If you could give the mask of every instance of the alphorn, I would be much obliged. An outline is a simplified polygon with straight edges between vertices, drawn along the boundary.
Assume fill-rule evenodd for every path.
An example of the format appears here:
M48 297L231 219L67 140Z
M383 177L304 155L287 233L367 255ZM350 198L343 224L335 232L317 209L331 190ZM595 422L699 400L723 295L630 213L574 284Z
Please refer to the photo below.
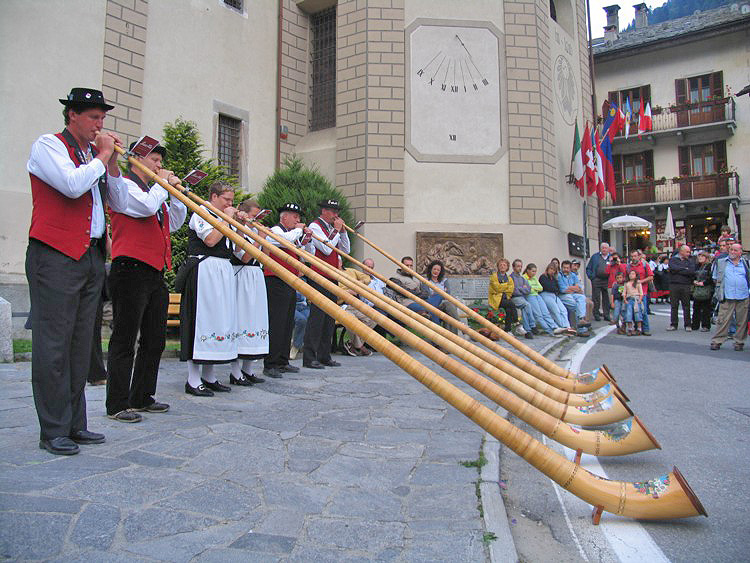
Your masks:
M506 342L549 372L565 378L576 378L581 375L585 376L589 374L575 374L562 368L547 358L540 354L476 312L437 286L414 270L406 266L384 250L379 247L360 233L346 226L347 229L385 257L403 270L410 273L434 291L466 313L472 318L496 334ZM526 364L533 365L517 356L512 361L522 369L528 370Z
M596 387L597 383L603 384L609 380L604 373L598 374L597 381L585 384L578 380L567 379L549 374L537 366L538 378L508 362L502 362L495 356L478 346L459 338L451 332L420 316L430 326L445 336L460 344L473 353L497 368L556 401L575 406L587 406L604 400L616 393L618 401L627 402L627 398L614 381L610 381L611 386ZM338 254L379 279L396 291L418 303L450 325L455 327L492 350L504 355L512 353L423 299L411 293L406 289L388 279L350 255L331 245L326 241L317 237L315 238ZM392 300L388 299L391 304L401 305ZM585 389L596 388L592 391L581 391ZM579 393L587 393L589 396L583 396Z
M355 279L349 277L313 255L298 248L260 224L255 223L257 227L280 244L326 271L357 293L365 296L384 310L423 334L439 345L504 386L528 403L562 421L584 426L596 426L619 422L634 415L623 403L605 402L579 408L546 396L482 359L480 355L488 356L491 360L492 355L476 347L476 354L467 348L471 345L459 337L399 303L390 299ZM374 318L369 308L363 309L364 304L359 300L354 300L354 306L373 319L377 323L414 346L415 336L387 318L384 323L380 318ZM649 449L659 445L650 437L640 442L650 444ZM252 231L244 230L257 242L264 244ZM449 370L459 377L463 377L453 370L464 367L457 364ZM278 253L280 259L287 260L288 254L282 252ZM513 409L500 402L506 408L515 413ZM442 358L430 358L441 363ZM563 398L567 399L569 395L565 393ZM491 399L498 401L494 395Z
M489 398L549 437L571 448L595 455L622 455L661 447L638 418L620 424L608 431L593 431L575 428L565 423L567 413L565 404L556 403L536 392L527 388L526 396L531 395L530 399L519 398L475 373L379 312L330 282L324 285L348 304L359 310L387 330L394 333L407 344L421 352ZM340 280L343 284L371 300L384 310L413 328L426 333L437 344L469 363L478 362L481 367L489 367L493 379L501 379L491 372L496 371L455 343L443 337L400 309L391 305L376 292L302 249L298 248L256 222L258 229L324 271ZM278 257L308 275L314 271L271 244L248 229L240 229L256 242L266 247ZM524 384L505 376L516 387L512 391L521 396L517 390ZM313 280L319 283L323 278L315 273ZM589 422L600 413L593 413L588 418ZM405 308L412 315L421 316ZM543 404L536 407L535 402ZM554 411L548 414L547 409Z
M356 319L251 244L188 197L154 174L133 157L128 157L129 162L140 169L193 211L268 268L272 269L284 282L302 293L313 303L348 329L360 336L375 349L379 351L441 398L447 402L551 479L598 510L633 518L652 519L682 518L708 514L676 466L669 474L642 482L613 481L598 477L549 448L445 380ZM126 154L121 147L115 146L118 153Z

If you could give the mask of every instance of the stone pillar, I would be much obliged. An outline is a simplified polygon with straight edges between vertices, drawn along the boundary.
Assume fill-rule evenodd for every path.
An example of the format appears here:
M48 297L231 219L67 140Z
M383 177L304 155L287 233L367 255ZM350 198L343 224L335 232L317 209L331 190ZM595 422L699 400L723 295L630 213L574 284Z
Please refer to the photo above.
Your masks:
M105 98L117 107L108 113L106 128L114 131L121 135L127 144L141 136L141 118L144 72L148 4L146 0L107 0L102 86Z

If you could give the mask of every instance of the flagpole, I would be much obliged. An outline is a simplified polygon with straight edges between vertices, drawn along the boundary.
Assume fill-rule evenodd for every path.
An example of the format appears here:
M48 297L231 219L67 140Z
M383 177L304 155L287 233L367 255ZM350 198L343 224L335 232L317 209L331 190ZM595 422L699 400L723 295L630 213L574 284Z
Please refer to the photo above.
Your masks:
M591 21L590 8L590 0L586 0L586 9L588 28L589 71L591 88L592 120L592 126L596 128L598 117L595 84L594 59L593 54ZM597 207L598 211L597 223L598 239L601 244L602 232L601 226L602 222L602 218L601 199ZM585 248L584 253L588 255L587 216L584 214L584 228ZM586 209L584 200L584 210Z

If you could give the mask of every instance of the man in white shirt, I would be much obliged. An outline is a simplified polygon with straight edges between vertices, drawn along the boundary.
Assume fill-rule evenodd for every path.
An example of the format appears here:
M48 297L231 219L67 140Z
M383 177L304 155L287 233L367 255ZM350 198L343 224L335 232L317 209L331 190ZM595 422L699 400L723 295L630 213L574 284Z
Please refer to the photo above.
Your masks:
M139 422L142 418L138 411L157 413L168 411L169 405L154 400L160 358L165 346L167 314L169 294L164 278L164 271L171 269L171 233L179 229L186 219L187 207L176 198L170 198L166 189L152 180L148 174L139 167L130 165L125 180L129 194L128 205L123 213L111 212L112 236L112 263L109 278L109 287L113 308L113 329L109 347L106 409L108 417L123 422ZM162 168L162 161L166 154L166 148L158 146L146 157L134 157L148 169L172 185L178 184L180 179L170 171ZM139 334L137 356L135 351L136 343Z
M114 107L106 103L100 91L87 88L73 88L67 98L61 100L66 128L61 133L42 135L33 145L27 167L31 182L33 206L26 261L26 269L31 302L31 321L34 345L32 351L32 386L40 427L40 447L56 455L72 455L79 452L78 444L104 443L104 435L88 431L84 390L90 363L95 317L104 279L105 243L104 203L116 211L125 211L128 199L128 188L120 175L114 146L122 143L115 134L102 131L105 114Z
M338 201L330 199L320 202L320 216L308 226L313 235L312 240L315 256L326 262L334 268L341 269L341 257L326 244L322 240L348 254L350 250L350 243L343 219L339 217L340 206ZM341 365L331 358L331 350L335 327L335 321L318 307L311 303L309 316L306 328L303 349L303 366L312 369L324 369L324 367L335 367ZM336 303L335 296L316 283L310 280L309 285ZM312 266L312 269L337 284L337 280L329 274Z

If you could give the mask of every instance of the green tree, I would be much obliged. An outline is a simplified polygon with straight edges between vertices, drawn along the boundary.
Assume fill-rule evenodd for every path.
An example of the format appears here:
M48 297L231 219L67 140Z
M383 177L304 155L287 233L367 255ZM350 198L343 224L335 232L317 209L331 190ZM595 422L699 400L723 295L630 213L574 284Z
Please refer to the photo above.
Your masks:
M333 199L338 200L342 208L339 214L348 225L352 225L353 216L350 206L343 194L330 183L317 169L306 166L299 157L293 155L287 157L281 167L267 179L257 198L261 207L270 209L273 213L266 223L271 224L278 222L279 215L277 210L286 203L291 202L299 204L303 211L302 221L308 223L319 216L319 203L324 200Z
M203 156L205 149L202 143L197 126L194 122L178 118L174 122L165 124L163 139L161 143L166 149L167 153L163 166L182 178L195 168L208 174L200 183L190 188L203 199L207 199L210 185L217 181L221 181L234 186L238 185L237 178L227 174L223 168L214 160ZM165 276L170 291L174 291L174 277L175 273L184 260L186 252L188 222L191 217L188 213L188 217L182 227L171 235L173 259L173 270Z

